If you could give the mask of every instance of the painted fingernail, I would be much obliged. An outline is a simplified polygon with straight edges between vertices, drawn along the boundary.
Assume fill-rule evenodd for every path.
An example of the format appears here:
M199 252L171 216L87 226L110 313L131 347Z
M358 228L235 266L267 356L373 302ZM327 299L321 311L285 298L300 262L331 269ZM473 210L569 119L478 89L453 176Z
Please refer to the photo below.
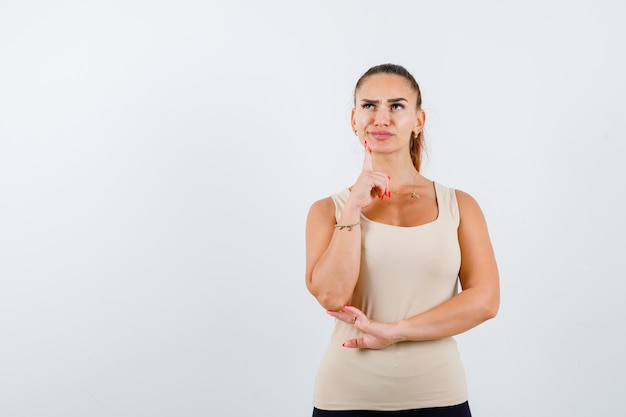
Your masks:
M389 197L391 197L391 193L389 190L387 193L388 198Z
M349 306L349 305L347 302L344 306L344 307Z

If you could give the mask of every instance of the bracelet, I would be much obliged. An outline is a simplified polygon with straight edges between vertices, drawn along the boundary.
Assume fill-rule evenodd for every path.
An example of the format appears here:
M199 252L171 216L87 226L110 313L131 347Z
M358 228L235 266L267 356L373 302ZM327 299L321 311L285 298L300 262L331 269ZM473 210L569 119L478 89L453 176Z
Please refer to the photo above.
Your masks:
M337 229L342 230L347 227L348 231L351 231L353 227L362 224L360 223L362 222L358 221L350 224L336 224L335 227Z

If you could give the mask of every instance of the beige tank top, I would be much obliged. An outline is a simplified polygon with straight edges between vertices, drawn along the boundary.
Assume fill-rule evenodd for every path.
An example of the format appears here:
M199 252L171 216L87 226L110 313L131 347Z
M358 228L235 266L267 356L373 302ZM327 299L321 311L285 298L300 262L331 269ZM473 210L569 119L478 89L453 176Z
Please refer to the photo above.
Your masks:
M397 410L456 405L468 400L465 376L455 340L451 337L432 341L396 343L380 350L356 349L345 348L340 345L348 339L359 337L359 331L351 325L336 321L327 350L318 369L314 390L313 406L325 410ZM459 221L459 211L454 190L435 183L438 211L438 218L430 223L413 227L398 227L372 221L361 216L362 237L361 272L350 303L361 310L372 319L384 322L396 322L428 310L449 299L457 293L460 253L457 232ZM340 217L341 210L351 192L346 189L332 197L336 207L336 219Z

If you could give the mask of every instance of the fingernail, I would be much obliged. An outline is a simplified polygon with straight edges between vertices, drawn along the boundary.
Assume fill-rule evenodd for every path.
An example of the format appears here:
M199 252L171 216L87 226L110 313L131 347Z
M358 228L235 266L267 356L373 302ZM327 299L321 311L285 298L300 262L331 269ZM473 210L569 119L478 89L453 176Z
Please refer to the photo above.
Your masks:
M390 180L392 178L389 176L386 177Z
M391 192L389 190L387 193L388 198L389 197L391 196Z
M342 347L346 347L346 343L344 343L346 342L342 343Z
M347 302L344 306L344 307L349 306L349 305Z

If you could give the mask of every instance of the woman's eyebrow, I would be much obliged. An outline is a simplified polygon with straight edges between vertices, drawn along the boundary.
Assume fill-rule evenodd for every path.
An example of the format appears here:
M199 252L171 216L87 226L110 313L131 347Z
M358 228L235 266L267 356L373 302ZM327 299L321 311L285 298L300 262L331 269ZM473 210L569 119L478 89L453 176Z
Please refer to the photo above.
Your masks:
M408 102L409 101L404 98L400 97L399 98L395 98L389 99L386 101L389 103L394 103L401 102L401 101ZM380 100L365 99L361 99L361 102L371 104L379 104L380 102Z

